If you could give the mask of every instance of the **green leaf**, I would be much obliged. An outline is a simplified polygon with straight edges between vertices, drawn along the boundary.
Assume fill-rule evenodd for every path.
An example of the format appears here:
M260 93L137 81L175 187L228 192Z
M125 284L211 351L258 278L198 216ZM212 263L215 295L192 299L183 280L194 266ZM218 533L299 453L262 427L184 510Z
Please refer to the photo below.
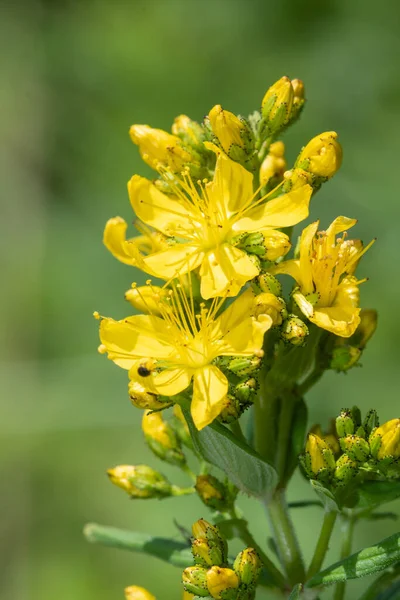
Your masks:
M397 566L385 572L373 582L361 598L361 600L400 600L400 565Z
M278 480L277 474L274 468L260 457L250 446L235 437L232 432L216 421L199 432L196 428L187 407L181 406L190 430L195 449L206 461L221 469L236 486L243 492L256 497L261 498L272 492L276 485Z
M327 512L340 512L338 505L334 496L332 492L321 484L318 480L309 480L314 490L317 494L321 501L324 507Z
M400 481L366 481L357 488L359 495L359 500L358 507L373 507L395 500L400 497Z
M400 533L396 533L373 546L364 549L332 565L314 576L306 583L306 587L313 587L323 585L328 585L373 574L389 567L400 560Z
M303 589L303 585L301 584L297 584L293 589L288 599L289 600L297 600L301 598L301 593Z
M90 523L85 526L84 531L84 535L89 542L102 544L108 546L146 554L156 557L178 567L186 567L193 564L193 557L191 552L186 544L166 538L156 537L148 534L124 530L106 526Z
M316 500L306 500L304 501L297 501L289 502L288 504L288 508L290 509L305 508L309 507L314 506L322 507L323 505L320 501Z

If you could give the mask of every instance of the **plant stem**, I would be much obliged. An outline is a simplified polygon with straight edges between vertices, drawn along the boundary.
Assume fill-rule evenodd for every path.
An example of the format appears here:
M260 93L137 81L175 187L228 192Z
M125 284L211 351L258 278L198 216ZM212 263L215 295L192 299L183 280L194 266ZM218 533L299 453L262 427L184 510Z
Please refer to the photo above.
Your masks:
M315 574L321 569L326 553L329 547L329 543L336 519L338 513L331 511L327 511L324 515L324 519L312 560L307 573L307 579L311 578Z
M342 541L340 557L342 559L348 557L351 553L352 542L355 522L354 518L350 517L345 517L342 522ZM346 582L340 582L336 584L336 587L334 596L334 600L343 600L345 595Z
M239 421L237 420L230 424L230 428L232 432L236 437L247 445L248 443L246 438L243 432Z
M251 534L245 521L239 520L237 527L239 536L246 545L255 549L259 556L264 566L268 573L275 582L280 589L285 587L285 580L284 576L258 544L255 540L252 534Z
M305 572L304 565L300 550L293 526L288 510L284 489L277 489L271 499L267 500L266 504L271 526L281 562L284 567L286 574L291 585L305 581Z
M286 465L290 446L290 437L292 429L292 425L295 401L294 395L287 393L281 400L280 405L280 409L278 431L278 438L275 467L278 473L280 483L284 481Z

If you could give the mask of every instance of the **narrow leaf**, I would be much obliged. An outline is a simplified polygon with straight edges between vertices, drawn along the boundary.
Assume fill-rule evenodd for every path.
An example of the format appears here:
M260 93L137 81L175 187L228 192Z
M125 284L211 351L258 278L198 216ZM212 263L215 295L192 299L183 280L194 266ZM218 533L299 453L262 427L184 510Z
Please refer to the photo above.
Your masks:
M301 598L301 593L303 589L303 585L301 584L297 584L293 589L288 599L289 600L297 600Z
M102 544L108 546L146 554L156 557L178 567L186 567L193 563L192 553L186 544L166 538L156 537L148 534L124 530L106 526L90 523L85 526L84 531L84 535L89 542Z
M400 560L400 533L396 533L373 546L364 549L334 564L317 574L306 583L306 587L313 587L323 585L328 585L373 574L389 567Z
M260 457L250 446L235 437L228 429L218 422L213 423L199 432L196 428L187 407L182 407L191 434L195 449L208 462L221 469L236 486L243 492L253 496L261 498L272 492L277 483L277 474L274 468Z
M314 490L317 494L321 501L324 507L327 512L341 512L338 506L335 498L332 492L321 484L318 480L309 480Z

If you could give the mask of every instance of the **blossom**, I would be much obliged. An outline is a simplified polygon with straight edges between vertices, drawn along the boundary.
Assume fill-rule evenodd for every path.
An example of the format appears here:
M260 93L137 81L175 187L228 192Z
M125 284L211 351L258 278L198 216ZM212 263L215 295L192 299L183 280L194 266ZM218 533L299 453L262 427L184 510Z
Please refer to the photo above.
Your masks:
M144 161L152 167L157 168L158 162L167 165L174 171L179 171L188 163L198 163L198 158L194 154L184 147L181 139L177 136L159 129L155 129L145 125L138 125L131 125L130 132L130 136L133 142L138 145L141 156Z
M165 279L174 278L181 274L198 268L201 280L201 296L206 299L221 295L236 296L246 282L258 275L260 269L244 250L239 248L240 239L250 232L258 232L264 235L266 245L273 244L276 237L288 237L275 229L294 225L307 217L312 188L306 184L293 191L268 201L268 195L256 201L253 189L253 176L241 165L231 160L213 145L209 144L218 156L213 180L209 182L198 182L198 188L186 171L179 180L169 172L168 182L175 192L173 197L165 195L151 182L145 178L135 175L128 184L130 200L136 214L140 220L166 236L175 238L179 243L151 254L143 259L147 271ZM279 242L278 246L287 251L290 245ZM277 250L274 246L274 260ZM265 255L268 260L268 248Z
M300 241L300 258L283 262L270 270L272 274L284 273L293 277L296 281L298 286L293 293L293 298L300 309L307 318L318 326L341 337L349 337L353 335L360 322L359 294L358 285L363 281L358 281L354 276L354 271L359 260L373 242L364 249L360 240L347 239L346 230L354 226L357 221L340 215L335 219L326 231L318 232L319 221L314 222L303 230ZM343 233L342 238L335 238L339 233Z
M191 412L196 428L201 429L213 421L223 409L228 391L228 379L213 362L219 356L262 356L263 335L272 325L271 316L264 314L254 317L254 293L250 288L240 296L221 314L217 316L224 299L213 300L209 308L202 304L196 312L192 293L188 298L179 284L172 292L168 303L160 297L160 315L135 315L119 321L103 317L100 326L101 352L108 352L108 357L121 367L128 370L130 379L139 383L149 392L166 396L174 396L185 390L193 383L193 395L191 403Z

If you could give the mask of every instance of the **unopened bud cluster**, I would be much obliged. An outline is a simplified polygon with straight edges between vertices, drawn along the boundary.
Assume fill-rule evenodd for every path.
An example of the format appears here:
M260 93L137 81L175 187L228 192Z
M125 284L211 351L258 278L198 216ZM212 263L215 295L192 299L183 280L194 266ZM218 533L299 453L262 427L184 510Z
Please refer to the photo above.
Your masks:
M231 567L229 566L227 552L227 544L218 527L212 525L203 519L199 519L192 527L193 536L192 551L195 564L183 570L182 579L185 591L189 592L199 597L211 597L217 600L254 600L257 582L261 569L261 562L255 550L248 547L238 554Z
M341 488L372 478L387 479L400 478L400 418L393 419L380 426L376 410L370 410L362 421L360 411L356 406L351 409L343 409L336 419L336 437L331 433L325 436L317 435L314 427L314 433L309 434L304 454L299 458L304 471L309 478L318 480L334 489Z

